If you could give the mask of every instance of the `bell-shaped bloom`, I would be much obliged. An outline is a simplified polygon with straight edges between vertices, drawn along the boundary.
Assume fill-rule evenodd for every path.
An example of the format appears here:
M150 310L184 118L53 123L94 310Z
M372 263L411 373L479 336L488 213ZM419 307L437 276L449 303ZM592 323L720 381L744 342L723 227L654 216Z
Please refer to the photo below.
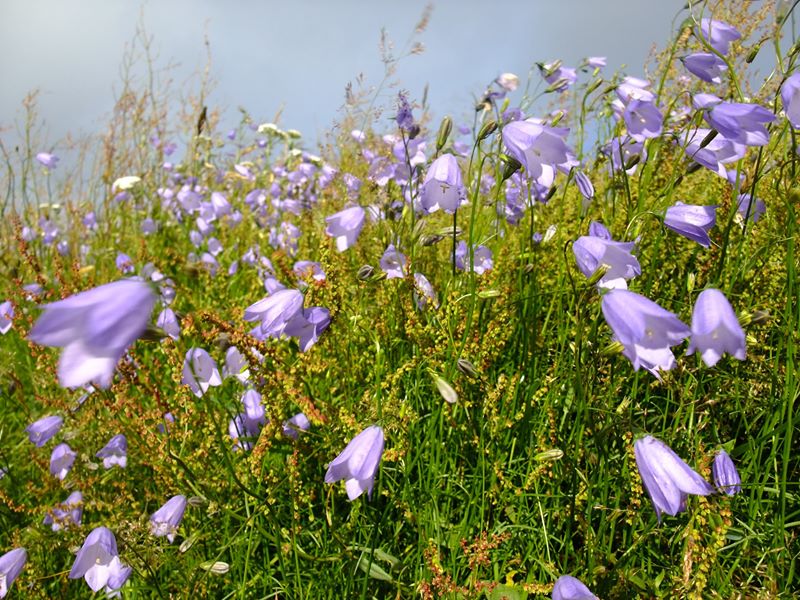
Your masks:
M653 102L633 99L626 106L623 116L630 137L637 141L642 141L646 139L658 137L662 133L663 116Z
M716 51L723 55L728 53L730 43L741 38L741 33L734 27L722 21L702 17L700 25L700 31L702 35Z
M601 152L611 158L611 168L613 172L624 170L628 175L633 175L640 163L644 163L647 159L647 152L644 146L644 142L635 140L628 136L620 137L613 139L602 147Z
M404 278L408 272L408 260L406 256L395 248L394 244L389 244L382 257L379 264L381 268L387 275L386 279L399 278Z
M326 275L319 262L303 260L295 263L293 267L293 272L302 280L325 281Z
M110 593L122 587L131 573L131 568L124 565L119 558L114 534L107 527L97 527L88 535L81 548L77 554L69 575L70 579L84 578L92 591L96 592L104 588L106 592Z
M553 588L552 595L552 600L597 600L597 596L592 593L586 585L576 578L569 575L562 575L556 582Z
M554 182L557 167L568 170L578 164L566 143L565 139L570 130L563 128L554 128L530 121L515 121L506 125L502 131L502 139L509 154L524 166L529 178L536 180L545 187L550 188Z
M187 385L198 398L202 397L211 386L218 386L222 384L222 380L216 363L212 357L203 349L194 347L187 351L182 372L182 383Z
M309 431L311 423L304 413L298 413L283 423L282 428L282 434L293 439L298 439L299 433Z
M708 137L712 130L705 128L698 128L688 137L685 143L686 154L695 161L715 173L733 183L736 177L736 169L727 169L724 165L735 162L744 158L747 148L744 144L734 142L720 135L716 135L713 139L707 141Z
M540 65L540 70L545 81L552 86L554 91L563 92L567 91L577 80L577 72L576 68L564 67L559 62Z
M478 275L482 275L485 272L492 269L493 265L493 255L490 249L483 245L476 246L473 251L474 263L471 269L469 268L470 262L470 254L467 245L464 241L460 241L457 245L455 253L455 264L458 269L464 271L470 270L474 272Z
M125 434L119 434L112 437L110 441L99 451L97 452L95 456L102 459L104 468L109 469L115 465L125 469L127 462L127 440Z
M250 378L249 366L248 362L236 346L230 346L226 352L225 363L223 367L223 375L226 377L232 376L237 378L240 382L245 382Z
M708 206L690 205L679 201L666 210L663 223L666 227L683 236L698 243L707 248L711 245L710 239L707 232L715 225L716 217L716 206Z
M794 129L800 129L800 73L794 73L786 79L782 85L780 90L783 107L787 118Z
M519 77L512 73L503 73L495 79L497 84L507 92L512 92L516 90L519 84Z
M27 551L23 548L16 548L0 556L0 599L6 596L12 584L25 566L27 559Z
M613 239L611 234L607 227L600 222L596 221L592 221L589 226L589 235L595 237L610 241Z
M703 362L710 367L714 366L726 352L740 360L746 360L746 339L745 334L729 302L723 293L716 289L706 289L698 295L692 315L691 342L687 351L688 356L698 350L701 354Z
M574 179L581 195L587 200L591 200L595 196L595 191L592 183L588 176L583 171L575 170L574 173Z
M55 155L51 153L44 152L36 153L36 159L40 164L49 169L55 169L60 158Z
M601 68L607 66L607 57L603 56L595 56L586 58L586 63L588 67L595 68Z
M29 334L31 340L44 346L64 347L58 366L59 383L65 387L75 387L92 382L105 389L110 386L116 365L129 346L145 331L156 297L149 284L138 279L126 279L103 285L44 306L44 311Z
M749 146L763 146L769 142L769 133L764 125L776 119L775 115L767 109L757 104L726 102L711 94L702 93L694 95L692 100L695 108L704 110L704 118L709 125L729 140Z
M418 309L423 309L430 303L434 308L438 308L438 302L436 293L430 281L421 273L414 273L414 298Z
M713 487L683 461L671 448L661 441L649 435L636 441L634 447L636 462L644 487L652 501L659 521L663 512L673 516L685 509L688 494L701 495L705 496L714 492Z
M59 479L63 480L72 467L77 455L66 443L61 443L56 446L51 453L50 464L50 472Z
M273 337L280 337L289 321L302 312L303 306L303 294L297 290L284 288L280 289L245 309L244 320L250 322L260 321L260 331L264 336Z
M757 223L766 211L766 205L761 199L755 198L748 193L738 195L737 213L744 219L748 219L755 223Z
M636 293L627 290L615 289L603 295L601 306L604 317L614 334L614 339L624 345L623 355L630 360L635 370L644 368L660 379L659 370L671 370L676 363L670 347L678 344L691 334L690 329L673 314L652 301Z
M30 442L34 444L38 447L41 447L55 435L57 434L63 424L62 416L51 415L39 419L27 427L25 430L28 434Z
M265 413L265 409L262 403L262 395L252 388L244 392L241 399L244 409L244 424L247 432L255 432L256 436L260 432L261 428L267 421Z
M156 326L162 330L168 336L174 340L178 340L180 336L180 325L178 321L176 313L171 308L164 308L158 316L156 322Z
M698 52L686 56L681 59L687 70L702 80L711 83L720 84L722 81L721 76L723 72L727 70L727 66L725 62L713 53Z
M741 492L741 478L731 458L724 450L720 450L716 456L712 466L712 474L715 486L722 492L731 495Z
M345 448L329 465L325 477L325 483L332 483L344 479L348 497L351 501L357 499L365 490L370 499L384 447L384 435L381 427L374 425L368 427L351 440Z
M70 494L64 502L56 506L48 512L43 521L44 524L51 525L53 531L58 531L65 527L73 525L80 525L83 512L83 497L81 492L77 491Z
M430 165L420 191L420 204L427 213L431 213L441 209L450 214L454 213L465 199L466 194L460 167L455 156L451 154L443 154Z
M603 265L609 270L596 282L599 287L627 289L627 280L639 275L642 269L636 257L632 254L635 244L634 242L620 242L590 235L578 238L573 245L573 251L578 267L586 277L590 277Z
M123 274L129 274L134 272L134 264L132 259L127 254L120 252L117 256L115 260L115 264L118 270Z
M338 251L342 252L354 245L364 225L366 214L363 208L359 206L354 206L345 209L326 218L326 234L335 238Z
M169 542L173 542L179 526L183 517L187 503L186 497L182 495L175 495L170 499L150 517L150 530L151 534L157 537L166 536Z
M304 310L287 323L284 333L289 336L297 338L299 347L302 352L308 351L318 340L320 335L326 330L330 323L330 311L325 308L316 306Z
M14 315L14 307L11 301L5 301L0 304L0 334L6 334L11 328Z

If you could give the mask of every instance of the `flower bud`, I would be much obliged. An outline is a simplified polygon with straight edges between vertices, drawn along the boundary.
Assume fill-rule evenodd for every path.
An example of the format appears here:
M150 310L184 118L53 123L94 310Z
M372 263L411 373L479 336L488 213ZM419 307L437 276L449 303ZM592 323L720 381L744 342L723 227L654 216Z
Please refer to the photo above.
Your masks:
M564 454L562 450L557 448L538 453L534 457L535 460L541 462L551 462L559 460L563 458Z
M457 402L458 396L456 392L448 382L438 375L432 374L436 386L443 399L449 404L453 404Z
M452 120L448 115L442 121L439 130L437 138L436 152L438 153L446 144L451 133L453 124Z
M477 377L479 375L474 366L469 360L463 358L459 358L456 365L459 371L464 374L471 377Z
M358 269L357 275L358 279L362 281L366 281L370 279L374 274L375 269L370 265L364 265Z
M502 178L503 182L509 179L514 173L522 168L522 166L520 162L514 158L505 154L501 154L500 159L505 165Z
M497 121L492 120L485 123L480 130L478 134L478 141L482 141L488 137L497 130Z
M751 49L744 61L748 64L752 63L755 59L761 47L761 41L751 48Z
M700 149L704 148L714 140L718 134L718 133L715 129L711 129L709 132L700 143Z

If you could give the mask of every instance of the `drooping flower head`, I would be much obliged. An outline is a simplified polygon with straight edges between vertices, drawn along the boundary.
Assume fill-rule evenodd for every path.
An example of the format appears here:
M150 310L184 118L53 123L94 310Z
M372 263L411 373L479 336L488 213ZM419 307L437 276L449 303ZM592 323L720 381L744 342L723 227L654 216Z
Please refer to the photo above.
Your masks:
M50 472L59 479L63 480L72 467L76 457L77 453L73 451L67 443L61 443L56 446L51 453L50 464Z
M734 27L725 22L708 18L702 18L700 25L700 32L713 48L723 55L728 54L730 43L735 41L741 38L741 33Z
M326 217L326 234L336 239L336 245L339 252L343 252L353 245L354 245L363 227L366 214L363 208L359 206L352 206L330 216Z
M150 517L150 530L151 534L157 537L166 536L169 542L173 542L187 505L187 500L185 496L181 495L175 495L170 499Z
M692 101L695 108L703 111L704 118L709 125L729 140L749 146L765 146L769 141L769 134L765 125L775 120L775 114L758 104L726 102L711 94L702 93L694 95Z
M660 379L659 370L671 370L676 363L670 347L680 343L691 334L690 329L673 314L647 298L631 291L619 289L614 289L604 295L601 302L601 306L604 317L614 333L614 338L624 345L623 355L630 360L635 370L644 368Z
M260 321L260 331L264 336L275 337L282 335L288 322L302 312L303 306L303 294L297 290L284 288L273 292L267 297L245 309L244 319L249 322Z
M712 367L719 361L723 354L727 352L739 360L745 360L746 354L746 339L745 334L729 302L723 293L716 289L706 289L699 294L693 310L691 342L687 351L687 355L693 354L696 350L700 351L703 361L707 366Z
M455 253L455 264L458 269L464 271L474 271L477 275L481 275L485 272L492 269L493 265L493 256L491 250L487 247L483 245L476 246L473 251L474 263L470 269L470 253L467 244L462 240L457 245Z
M344 479L349 500L354 500L366 491L370 499L384 447L384 435L381 427L374 425L365 429L350 441L343 451L329 464L325 477L325 483L332 483Z
M26 563L27 559L27 553L25 548L16 548L0 556L0 598L5 597L14 581L19 575Z
M663 128L663 116L653 102L641 100L632 99L627 105L623 113L623 119L626 125L628 133L635 141L642 141L646 139L658 137L661 133Z
M53 531L58 531L67 526L73 525L80 525L83 511L83 497L81 492L77 491L70 494L64 502L51 509L45 517L42 523L50 525Z
M395 248L394 244L389 244L381 258L379 263L381 268L386 274L388 279L399 278L403 278L407 275L408 269L408 260L405 255Z
M785 80L780 89L781 97L784 110L787 118L794 129L800 129L800 73L794 73Z
M212 357L204 349L193 347L186 353L182 374L182 383L187 385L197 397L202 397L211 386L218 386L222 384L222 380L216 363Z
M40 164L49 169L55 169L60 158L55 155L51 153L45 152L41 152L36 154L36 159Z
M685 509L688 494L708 496L714 491L711 485L685 463L671 448L661 441L649 435L636 441L634 447L637 466L644 486L653 503L659 522L661 521L661 514L666 513L673 516Z
M577 80L577 70L574 68L564 67L560 61L540 65L540 70L543 78L552 86L555 91L564 92L568 90Z
M573 251L578 267L586 277L590 277L604 264L608 269L597 283L598 287L627 289L626 280L633 278L641 273L641 267L636 257L632 254L635 244L634 242L620 242L600 237L591 235L578 238L573 245Z
M664 218L664 225L675 232L708 248L711 242L707 232L715 225L716 215L716 206L705 206L691 205L678 201L672 206L667 208Z
M301 432L309 431L311 423L304 413L301 412L295 415L283 423L282 428L282 434L296 440Z
M11 328L14 315L14 307L11 301L5 301L0 304L0 334L6 334Z
M97 527L88 535L76 557L69 575L69 579L78 579L83 577L94 593L104 588L108 594L122 587L131 573L131 568L124 565L119 559L116 541L113 533L107 527Z
M460 167L455 156L451 154L443 154L430 165L420 192L420 204L427 213L431 213L441 209L450 214L454 213L463 202L466 195Z
M502 139L510 155L525 167L528 177L536 180L545 187L550 188L555 180L556 169L560 168L567 171L578 163L565 141L569 130L564 128L555 128L529 121L515 121L508 124L502 129Z
M717 135L709 141L708 137L713 130L705 128L698 128L686 139L685 146L686 154L696 162L715 173L733 183L736 177L736 169L727 169L724 165L738 161L744 157L747 149L746 145L729 140L721 135Z
M553 588L552 595L552 600L597 600L597 597L590 591L588 587L575 577L568 575L562 575L556 582Z
M27 427L25 430L28 433L30 442L34 444L38 447L44 446L53 436L57 434L63 424L62 417L55 415L50 415L39 419Z
M712 473L715 485L720 491L732 496L741 492L741 478L731 458L724 450L720 450L716 456L712 468Z
M145 330L157 297L149 285L143 281L135 279L126 279L103 285L44 306L44 311L29 334L30 340L43 345L64 348L59 362L58 373L60 384L65 387L75 387L92 382L105 389L110 386L116 365L127 349Z
M127 465L127 440L125 434L119 434L112 437L110 441L99 451L94 455L98 458L101 458L105 469L110 469L114 464L124 469Z
M722 81L721 76L728 68L725 62L716 55L712 53L702 52L698 52L687 55L680 60L688 71L702 80L711 83L720 84Z

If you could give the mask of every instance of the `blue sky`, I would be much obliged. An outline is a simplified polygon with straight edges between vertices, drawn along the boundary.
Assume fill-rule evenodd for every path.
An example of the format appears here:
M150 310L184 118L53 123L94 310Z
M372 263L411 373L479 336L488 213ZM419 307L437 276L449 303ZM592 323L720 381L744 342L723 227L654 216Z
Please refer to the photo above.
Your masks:
M367 84L378 84L383 76L378 46L382 26L399 47L404 44L427 3L421 0L388 1L312 0L298 2L181 0L139 1L117 0L4 0L0 9L0 51L3 81L0 91L0 125L12 122L27 91L40 88L39 106L52 144L68 132L97 132L111 110L125 46L132 41L140 15L158 53L157 66L175 65L171 75L180 86L204 67L206 59L205 38L210 42L212 76L219 82L210 103L227 109L223 128L235 125L240 105L258 120L269 120L281 108L283 126L300 130L313 141L332 125L343 102L345 85L363 72ZM535 62L562 59L568 67L588 55L607 55L610 71L626 65L627 73L641 76L643 64L653 44L664 46L683 0L571 0L485 1L435 2L429 28L419 38L426 46L424 54L401 61L396 78L418 100L426 83L429 87L429 102L435 114L465 114L486 83L502 72L510 71L524 77Z

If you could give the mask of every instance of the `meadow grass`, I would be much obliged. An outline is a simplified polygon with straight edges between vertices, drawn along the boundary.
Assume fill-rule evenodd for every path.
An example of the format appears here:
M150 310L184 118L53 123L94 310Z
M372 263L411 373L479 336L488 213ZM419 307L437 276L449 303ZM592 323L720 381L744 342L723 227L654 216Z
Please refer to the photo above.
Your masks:
M203 84L183 118L173 114L164 87L125 85L101 143L83 147L90 160L60 178L37 163L34 136L18 155L5 148L0 298L14 305L13 325L0 342L0 552L26 547L28 562L8 593L12 598L86 597L86 583L67 578L76 552L92 529L103 525L115 533L121 560L133 568L122 597L315 598L532 598L548 596L558 576L571 573L602 598L789 598L798 592L798 344L800 312L796 242L800 201L795 133L783 113L769 127L770 141L731 166L734 184L693 162L680 142L703 118L686 92L712 91L724 99L754 102L780 113L779 87L794 69L798 47L782 47L781 16L737 2L714 6L714 16L741 27L723 83L715 88L685 75L675 57L705 46L685 23L648 73L668 121L662 135L646 140L647 158L615 171L599 148L624 130L610 106L621 77L586 67L569 93L543 95L569 111L550 113L532 102L548 87L536 81L520 103L528 116L537 114L554 126L569 126L596 193L589 202L575 186L575 172L559 175L545 202L537 201L530 181L523 185L524 213L513 225L502 212L516 177L502 136L509 100L487 98L464 133L439 136L426 111L413 107L419 135L374 121L372 100L354 99L317 157L303 152L302 138L277 126L258 129L246 113L231 137L221 134L214 109L198 122L207 89ZM634 241L642 272L627 285L690 323L698 292L711 287L725 292L747 334L747 360L726 356L712 369L677 346L677 365L657 378L642 368L635 372L602 316L600 291L577 268L571 246L593 221L602 221L617 240ZM128 349L109 388L66 389L58 385L58 353L27 338L44 305L123 277L114 260L125 252L140 276L149 262L171 282L181 330L175 341L153 326ZM689 497L685 511L658 521L637 469L633 442L646 433L662 440L709 482L715 452L726 448L742 477L742 493ZM292 338L255 340L243 309L264 298L268 276L304 291L304 305L328 308L331 324L305 353ZM356 434L373 423L382 426L386 442L371 496L348 501L343 484L325 484L326 467ZM455 150L457 140L467 145L460 162L468 201L454 215L411 210L431 158ZM231 345L243 352L250 382L229 377L197 398L182 381L185 354L192 348L205 348L221 367ZM718 207L708 249L663 227L663 211L677 201ZM375 207L383 218L368 218L356 244L341 253L326 230L326 218L350 204ZM236 448L228 430L248 386L258 390L267 421L248 449ZM183 188L207 202L212 192L223 192L235 214L220 215L196 246L190 236L200 212L173 199ZM190 498L174 544L151 535L148 517L175 493ZM494 266L482 274L457 270L451 260L456 240L491 248ZM41 520L74 490L83 492L83 522L55 532ZM63 416L64 426L43 449L30 443L24 428L49 413ZM757 44L776 53L775 71L765 81L748 79L746 60ZM128 439L128 466L104 469L95 453L120 432ZM65 440L78 456L64 481L49 474L50 449ZM378 262L390 242L408 257L406 277L384 278ZM755 223L737 215L737 195L746 191L765 201L766 214ZM398 174L381 183L364 148L413 174L408 184ZM384 134L393 133L406 149L425 137L425 161L393 156ZM312 425L295 440L281 432L282 422L301 411ZM414 273L425 274L437 298L419 309ZM325 274L323 281L293 273L296 260L318 261ZM112 183L130 174L142 179L123 195ZM211 236L222 246L216 257L201 259ZM357 195L347 189L345 172L363 181ZM163 151L171 139L184 143L173 157ZM151 219L156 231L142 233L143 220ZM51 241L43 239L51 224L59 229ZM296 246L286 222L300 229ZM349 134L363 128L363 143ZM39 283L38 296L24 286Z

